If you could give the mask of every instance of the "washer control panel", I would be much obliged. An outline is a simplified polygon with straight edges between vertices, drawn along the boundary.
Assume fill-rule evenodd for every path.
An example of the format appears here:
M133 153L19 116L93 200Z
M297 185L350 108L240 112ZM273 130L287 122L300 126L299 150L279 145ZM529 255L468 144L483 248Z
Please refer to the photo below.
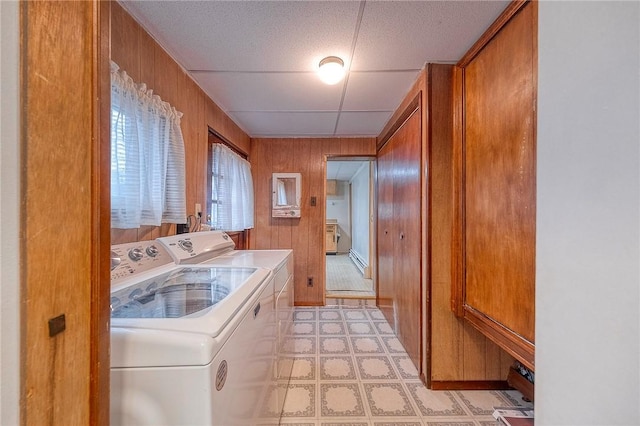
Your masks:
M157 241L169 251L177 264L192 263L200 263L214 258L222 254L235 248L235 244L229 236L224 231L206 231L200 232L181 234L159 238Z
M153 239L152 241L145 241L115 245L111 247L111 283L113 283L136 274L161 266L174 263L172 256L163 246Z

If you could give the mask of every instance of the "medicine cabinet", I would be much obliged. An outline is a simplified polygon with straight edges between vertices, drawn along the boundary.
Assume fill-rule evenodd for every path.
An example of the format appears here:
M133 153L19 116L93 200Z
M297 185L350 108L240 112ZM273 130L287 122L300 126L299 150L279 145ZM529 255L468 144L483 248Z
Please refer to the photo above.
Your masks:
M273 173L272 178L272 217L289 218L300 218L301 182L301 173Z

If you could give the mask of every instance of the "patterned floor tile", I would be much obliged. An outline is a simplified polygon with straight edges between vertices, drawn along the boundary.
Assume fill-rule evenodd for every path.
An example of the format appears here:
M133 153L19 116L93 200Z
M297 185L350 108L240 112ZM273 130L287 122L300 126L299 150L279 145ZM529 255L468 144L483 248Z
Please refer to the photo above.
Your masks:
M352 357L348 356L323 356L319 358L320 362L320 380L357 380L353 363Z
M319 320L322 321L341 321L342 319L342 315L340 310L338 309L324 309L319 311Z
M365 354L378 353L383 354L384 350L378 338L373 336L369 336L365 337L351 337L351 341L353 348L355 354Z
M469 410L474 416L488 415L492 415L493 411L493 407L500 406L511 406L513 402L508 399L500 391L456 391L455 394Z
M316 322L301 322L297 321L293 323L291 334L294 335L316 335Z
M319 354L349 354L350 350L347 338L342 336L324 337L320 336L319 339Z
M365 391L366 398L373 416L392 416L396 417L405 416L416 416L418 415L412 407L410 400L400 383L363 383Z
M293 364L291 376L291 380L316 380L316 357L294 357L293 360Z
M297 354L301 355L306 354L316 354L316 340L315 336L312 337L287 337L284 342L283 347L283 353L288 354Z
M490 419L485 420L479 420L478 423L481 426L503 426L501 422L499 422L494 419Z
M373 379L384 380L382 379L393 380L398 378L392 366L391 362L387 356L357 356L356 361L361 379L366 380Z
M387 337L382 337L382 339L389 353L402 353L402 354L406 353L405 349L397 338L393 336L385 336Z
M282 417L315 417L316 413L315 405L316 395L316 384L289 384L285 401L282 413Z
M403 379L419 379L419 375L415 366L409 357L405 355L392 355L391 357L397 367L400 374Z
M393 330L389 324L385 321L375 321L373 323L378 333L378 334L385 335L392 335L394 334Z
M466 412L456 399L451 392L445 391L432 391L428 389L419 381L414 383L405 383L405 384L423 416L437 416L441 417L448 416L465 416Z
M372 310L367 310L367 312L370 318L375 321L379 321L383 320L386 321L386 319L381 311L377 309L370 309Z
M347 329L350 335L373 335L377 333L370 322L358 321L357 322L353 321L354 322L347 322Z
M296 310L294 313L294 321L311 321L316 320L316 308L296 308Z
M340 383L327 383L320 384L321 410L321 416L337 416L341 417L350 416L366 416L361 394L357 383L350 383L346 384Z
M343 310L343 313L345 320L350 321L354 320L357 321L368 320L365 310L358 309L354 309L352 310Z
M319 335L346 335L344 326L342 322L318 322L318 331Z
M379 309L365 306L348 306L341 301L339 305L317 308L295 308L295 323L290 335L284 339L285 362L291 363L293 377L289 384L281 420L281 425L316 426L497 426L492 416L493 407L512 405L533 406L516 391L430 391L424 387L412 362ZM262 426L275 426L271 413L277 418L277 413L266 412L256 423ZM266 410L276 411L275 399L270 397L263 403Z

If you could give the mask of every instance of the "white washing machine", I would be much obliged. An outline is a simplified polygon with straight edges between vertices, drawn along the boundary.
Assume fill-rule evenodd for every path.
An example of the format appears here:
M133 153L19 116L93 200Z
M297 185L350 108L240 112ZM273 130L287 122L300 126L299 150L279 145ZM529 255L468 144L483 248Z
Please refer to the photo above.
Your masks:
M152 241L112 246L111 394L111 423L117 425L248 425L279 420L283 399L278 390L278 321L274 271L260 266L226 264L213 262L217 257L233 255L233 242L222 232L183 234Z

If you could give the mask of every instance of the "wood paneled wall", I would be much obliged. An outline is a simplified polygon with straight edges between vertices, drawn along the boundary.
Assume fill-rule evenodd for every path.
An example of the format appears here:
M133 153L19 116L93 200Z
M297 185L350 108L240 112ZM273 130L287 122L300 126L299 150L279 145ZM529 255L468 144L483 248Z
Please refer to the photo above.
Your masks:
M327 157L336 156L375 156L375 138L273 138L271 139L252 139L250 156L254 181L255 201L255 228L250 231L250 249L293 249L295 269L295 305L323 305L325 294L324 233L326 202L325 189L326 182L325 171ZM301 217L295 219L271 217L271 174L280 172L298 172L302 174ZM310 206L310 197L316 197L316 206ZM307 284L308 277L312 277L314 284L311 288Z
M181 125L185 145L186 187L187 214L194 214L196 202L206 207L206 180L208 127L248 155L250 151L250 139L202 90L191 78L141 26L118 4L114 2L111 14L111 58L137 82L144 83L165 101L167 101L183 114ZM112 244L152 239L175 233L175 225L166 224L159 227L144 226L138 229L125 230L115 229L111 231Z
M455 208L458 251L454 254L457 276L452 293L453 309L530 369L534 369L535 311L536 139L537 65L537 2L513 2L459 63L458 82L460 114L456 122L455 178L458 182Z
M110 287L108 259L109 243L108 192L110 165L108 146L110 94L108 78L108 23L109 3L100 1L50 2L24 2L20 4L21 26L21 207L22 217L20 234L21 310L21 360L21 425L66 424L109 425L109 303Z
M464 387L475 387L470 382L479 382L477 387L490 387L489 383L480 383L484 381L498 381L505 380L513 359L470 325L455 316L450 309L450 301L452 277L453 178L452 174L453 128L453 96L451 90L444 92L437 87L452 87L453 73L452 67L436 67L431 70L427 84L430 95L430 101L433 106L430 118L434 123L446 123L446 125L430 125L429 168L429 190L431 248L430 252L431 326L431 382L433 388L455 388L458 382Z

